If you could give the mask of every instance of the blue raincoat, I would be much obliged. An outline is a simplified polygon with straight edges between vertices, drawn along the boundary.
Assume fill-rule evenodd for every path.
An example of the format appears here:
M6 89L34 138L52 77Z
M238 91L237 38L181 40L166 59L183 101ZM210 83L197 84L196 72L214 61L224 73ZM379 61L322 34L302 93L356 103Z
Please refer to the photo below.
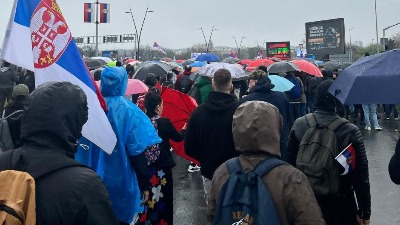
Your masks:
M96 171L98 163L99 153L101 150L99 147L84 137L80 137L78 147L76 154L75 155L75 160L76 160L89 167Z
M144 210L140 205L140 192L135 172L130 164L129 157L141 154L147 146L162 142L149 118L134 104L123 96L127 87L128 77L126 71L123 67L108 67L101 73L101 92L105 98L108 109L107 116L117 137L117 143L111 155L109 155L103 151L100 151L97 172L103 180L108 191L113 208L120 222L131 223L134 214Z

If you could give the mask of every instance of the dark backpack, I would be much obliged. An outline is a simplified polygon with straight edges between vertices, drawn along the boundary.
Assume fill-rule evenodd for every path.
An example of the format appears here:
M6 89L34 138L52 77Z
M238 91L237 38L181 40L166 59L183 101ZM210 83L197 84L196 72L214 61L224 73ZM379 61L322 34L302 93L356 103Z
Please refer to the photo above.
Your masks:
M201 96L200 88L196 85L193 85L189 92L188 93L189 96L193 97L196 101L198 105L202 103Z
M182 76L179 82L179 88L178 92L179 91L186 94L187 93L190 91L192 84L191 80L190 80L189 76L185 75L182 75Z
M10 150L14 148L14 144L11 135L7 119L14 115L19 113L20 115L16 118L14 119L17 120L22 114L23 110L17 110L6 117L4 116L5 112L4 110L1 118L0 119L0 148L3 152L6 151Z
M287 76L286 78L295 85L294 86L291 90L290 90L286 92L290 98L290 99L297 100L300 98L301 98L302 92L302 87L301 82L297 77L293 76Z
M334 120L328 125L319 124L316 119L314 113L305 115L307 122L310 127L306 132L300 142L299 150L296 162L296 167L306 175L315 195L320 195L337 194L339 187L340 165L335 159L340 152L340 150L337 144L337 138L334 131L344 124L348 123L347 119L339 118Z
M275 208L275 206L268 189L263 180L263 176L276 167L287 163L275 158L270 158L263 161L256 166L254 170L247 172L243 171L238 157L226 161L229 173L228 179L223 186L219 194L217 205L216 215L213 225L249 224L256 225L276 225L280 224Z

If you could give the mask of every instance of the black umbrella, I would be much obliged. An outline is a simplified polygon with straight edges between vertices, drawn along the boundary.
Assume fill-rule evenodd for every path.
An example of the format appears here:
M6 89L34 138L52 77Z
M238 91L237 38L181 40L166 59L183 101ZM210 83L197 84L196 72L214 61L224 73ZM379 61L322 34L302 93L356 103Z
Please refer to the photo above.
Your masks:
M229 57L224 59L220 62L222 62L232 64L238 63L240 60L241 59Z
M338 69L339 64L337 62L329 61L327 62L325 62L320 65L321 66L326 70L332 71L336 69Z
M347 63L342 63L337 66L337 69L342 69L342 70L350 66L352 63L346 62Z
M188 60L184 61L182 64L183 68L184 67L187 65L189 65L193 63L195 61L191 59Z
M291 62L286 61L283 61L279 62L275 62L275 63L268 66L268 72L271 74L280 74L289 72L294 71L300 71L298 67L298 66Z
M153 62L151 63L147 63L137 69L133 77L134 79L138 79L144 81L146 77L149 73L153 73L154 74L158 77L160 77L166 73L168 71L172 69L171 67L166 64L162 65L162 63L160 66L160 63Z

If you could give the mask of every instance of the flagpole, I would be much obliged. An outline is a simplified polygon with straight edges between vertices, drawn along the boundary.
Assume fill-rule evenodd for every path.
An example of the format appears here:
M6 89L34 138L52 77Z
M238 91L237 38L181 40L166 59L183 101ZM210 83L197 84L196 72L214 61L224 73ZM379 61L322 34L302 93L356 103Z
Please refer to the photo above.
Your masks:
M95 56L98 56L98 34L99 16L98 17L99 13L99 4L98 0L96 0L96 38L95 42L96 40L95 44L96 42L95 52Z

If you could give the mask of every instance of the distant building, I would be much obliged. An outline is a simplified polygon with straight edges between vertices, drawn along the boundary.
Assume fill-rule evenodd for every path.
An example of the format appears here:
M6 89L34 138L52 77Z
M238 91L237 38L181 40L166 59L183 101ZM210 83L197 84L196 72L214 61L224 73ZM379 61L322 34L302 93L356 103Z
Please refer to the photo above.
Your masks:
M354 43L351 43L355 46L360 47L364 47L363 44L363 42L361 41L354 41Z

